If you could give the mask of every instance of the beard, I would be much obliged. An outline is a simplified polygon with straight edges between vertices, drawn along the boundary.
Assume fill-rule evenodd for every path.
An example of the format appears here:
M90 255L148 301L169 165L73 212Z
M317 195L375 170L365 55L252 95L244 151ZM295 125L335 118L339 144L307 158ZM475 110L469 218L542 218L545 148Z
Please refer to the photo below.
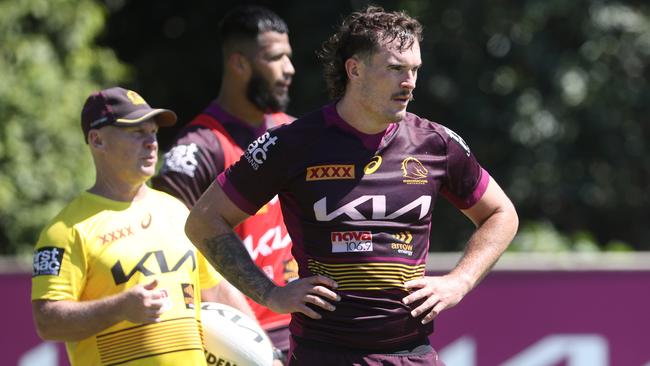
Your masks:
M273 93L272 87L263 76L254 70L251 78L248 83L246 93L248 100L261 110L265 112L285 112L290 100L288 93L283 93L281 96Z

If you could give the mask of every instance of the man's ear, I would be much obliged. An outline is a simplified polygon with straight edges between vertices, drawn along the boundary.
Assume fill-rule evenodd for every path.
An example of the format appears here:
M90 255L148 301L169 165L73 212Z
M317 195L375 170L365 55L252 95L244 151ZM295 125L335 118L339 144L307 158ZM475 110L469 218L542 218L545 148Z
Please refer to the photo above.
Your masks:
M251 69L250 61L241 53L237 52L233 52L228 56L227 61L228 68L230 71L242 76L245 76L249 74Z
M353 80L357 78L361 75L362 69L363 68L362 61L356 57L355 58L354 56L347 59L344 64L347 76L349 80Z
M104 142L101 133L96 129L91 129L88 133L88 143L90 147L96 149L100 149L104 146Z

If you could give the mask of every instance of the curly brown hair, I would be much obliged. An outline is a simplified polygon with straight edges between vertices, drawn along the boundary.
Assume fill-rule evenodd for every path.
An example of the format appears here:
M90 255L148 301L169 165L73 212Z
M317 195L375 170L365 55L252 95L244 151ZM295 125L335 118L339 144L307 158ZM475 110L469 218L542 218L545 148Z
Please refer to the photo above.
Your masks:
M382 7L368 6L365 10L352 13L344 19L337 32L322 44L321 48L317 55L324 68L324 76L330 97L337 99L343 97L348 79L344 64L347 59L354 56L369 58L382 45L397 40L397 48L401 51L410 48L417 41L422 42L422 25L415 19L403 12L386 12Z

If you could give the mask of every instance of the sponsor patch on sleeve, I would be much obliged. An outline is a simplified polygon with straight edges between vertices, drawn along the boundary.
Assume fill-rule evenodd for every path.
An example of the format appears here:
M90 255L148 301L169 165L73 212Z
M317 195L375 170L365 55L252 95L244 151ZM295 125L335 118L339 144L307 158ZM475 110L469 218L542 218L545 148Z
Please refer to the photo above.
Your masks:
M178 145L174 147L168 152L164 156L165 161L161 169L164 172L171 171L183 174L193 178L198 165L198 161L196 156L198 151L198 146L194 143L187 145Z
M255 140L249 145L244 153L244 156L254 170L257 171L262 164L267 160L267 155L270 148L276 144L278 137L269 134L271 133L267 132Z
M32 276L51 275L58 276L60 271L62 261L65 250L63 248L53 247L44 247L39 249L34 253L33 260L33 271Z
M446 131L450 138L460 145L464 150L467 156L470 156L470 148L460 135L453 131L448 128L444 127L445 131Z

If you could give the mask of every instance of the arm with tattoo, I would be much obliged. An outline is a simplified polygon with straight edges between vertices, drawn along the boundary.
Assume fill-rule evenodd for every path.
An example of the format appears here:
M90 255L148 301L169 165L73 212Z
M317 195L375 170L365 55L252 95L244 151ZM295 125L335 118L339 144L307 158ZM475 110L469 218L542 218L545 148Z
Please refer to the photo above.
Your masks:
M341 299L333 290L338 286L336 282L325 276L319 275L298 279L283 286L276 286L253 261L241 240L235 234L231 229L249 216L236 206L224 193L218 184L213 183L191 210L186 223L185 230L188 237L198 248L212 265L233 285L250 298L277 313L292 313L299 312L314 319L320 319L321 315L307 304L310 304L327 311L332 311L336 308L331 302L337 302Z
M269 293L276 285L255 265L241 240L232 232L208 238L203 241L201 251L212 265L229 281L242 292L256 302L260 304L265 305Z

